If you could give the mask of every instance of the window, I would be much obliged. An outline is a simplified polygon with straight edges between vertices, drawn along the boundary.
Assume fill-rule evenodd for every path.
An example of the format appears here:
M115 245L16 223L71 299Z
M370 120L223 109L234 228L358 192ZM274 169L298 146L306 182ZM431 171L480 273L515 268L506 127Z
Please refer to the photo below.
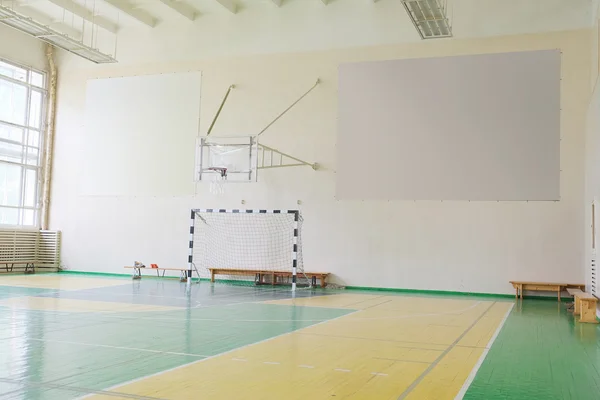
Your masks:
M35 227L39 225L41 162L46 94L46 75L42 72L0 59L0 225Z

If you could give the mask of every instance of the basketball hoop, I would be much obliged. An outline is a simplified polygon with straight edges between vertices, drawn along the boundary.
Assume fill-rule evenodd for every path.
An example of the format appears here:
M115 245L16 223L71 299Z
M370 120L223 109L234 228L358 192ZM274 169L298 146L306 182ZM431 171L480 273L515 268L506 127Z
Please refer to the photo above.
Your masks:
M224 187L224 183L227 179L227 168L223 167L208 167L207 170L214 173L211 182L210 188L210 192L214 194L220 195L224 194L225 189Z

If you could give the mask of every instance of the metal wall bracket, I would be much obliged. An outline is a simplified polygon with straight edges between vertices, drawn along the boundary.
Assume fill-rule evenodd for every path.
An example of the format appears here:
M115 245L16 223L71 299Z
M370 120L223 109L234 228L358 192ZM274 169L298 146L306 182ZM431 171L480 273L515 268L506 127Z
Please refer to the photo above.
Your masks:
M299 167L308 166L315 170L316 170L320 167L317 163L311 163L300 159L260 143L258 144L259 158L258 169L284 168L285 167Z

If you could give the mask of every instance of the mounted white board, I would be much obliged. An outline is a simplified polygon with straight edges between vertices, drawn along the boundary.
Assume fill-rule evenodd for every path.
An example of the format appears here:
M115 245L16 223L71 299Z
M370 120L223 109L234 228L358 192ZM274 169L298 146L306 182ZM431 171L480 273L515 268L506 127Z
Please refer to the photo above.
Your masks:
M193 173L194 169L195 141L198 131L200 107L201 72L192 72L89 80L87 84L85 118L85 128L81 138L81 170L79 184L79 195L147 196L169 195L169 196L194 194ZM190 171L182 175L181 171Z
M418 200L560 200L560 52L556 50L539 51L343 64L339 70L339 111L337 152L336 199Z

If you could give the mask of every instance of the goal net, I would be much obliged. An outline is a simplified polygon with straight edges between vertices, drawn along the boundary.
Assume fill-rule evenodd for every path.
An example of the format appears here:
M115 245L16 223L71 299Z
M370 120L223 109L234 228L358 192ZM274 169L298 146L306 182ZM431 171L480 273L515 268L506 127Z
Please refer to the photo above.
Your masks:
M248 285L284 285L291 286L293 291L298 287L311 287L311 282L304 274L302 251L302 216L298 210L229 210L207 209L205 210L192 210L191 216L189 261L191 268L196 268L201 278L210 278L218 282Z

